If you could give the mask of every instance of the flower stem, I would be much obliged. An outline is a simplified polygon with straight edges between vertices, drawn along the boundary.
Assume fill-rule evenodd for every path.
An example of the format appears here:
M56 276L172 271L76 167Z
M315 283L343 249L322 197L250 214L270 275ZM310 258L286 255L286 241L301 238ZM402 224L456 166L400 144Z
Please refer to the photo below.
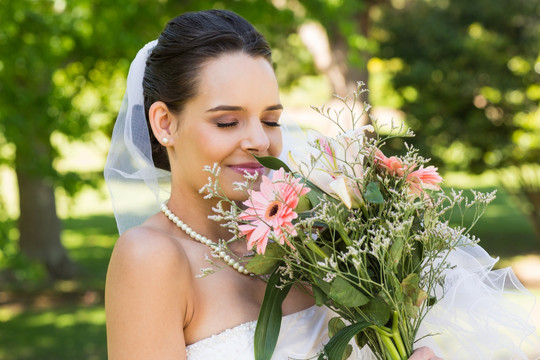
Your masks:
M390 356L390 360L402 360L402 359L394 344L389 336L384 332L378 332L378 336L379 336L385 348Z
M376 332L383 334L390 337L392 336L392 329L389 328L385 326L378 326L374 325L370 327L375 330L376 330Z
M344 241L347 246L351 246L352 244L352 243L347 233L340 229L337 229L337 230L341 237Z
M310 241L311 242L307 242L307 245L309 249L319 256L324 259L328 258L328 255L318 247L315 243Z
M407 358L407 352L403 343L400 332L399 333L398 320L398 315L397 311L393 311L392 332L392 337L396 345L398 351L401 357L401 360L406 360Z

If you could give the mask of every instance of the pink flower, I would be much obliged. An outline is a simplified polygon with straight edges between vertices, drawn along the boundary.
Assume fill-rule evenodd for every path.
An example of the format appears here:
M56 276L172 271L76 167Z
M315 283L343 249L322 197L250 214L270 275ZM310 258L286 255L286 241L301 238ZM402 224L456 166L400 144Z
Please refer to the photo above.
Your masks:
M429 166L424 169L422 165L418 170L412 172L407 175L407 181L409 184L411 193L420 197L425 189L440 190L439 182L440 184L443 179L437 172L437 168L433 166Z
M375 153L375 162L387 170L390 175L403 176L407 168L400 159L395 156L388 158L383 154L381 150L377 149Z
M287 239L287 235L295 236L297 233L292 223L298 216L294 210L298 204L300 197L311 190L300 183L300 179L295 179L292 175L287 173L286 174L282 168L273 174L272 180L263 175L259 191L249 190L250 198L243 203L248 208L240 214L239 218L249 223L239 225L240 233L247 237L247 247L249 251L256 245L258 254L264 254L267 245L268 239L272 232L274 233L278 242L283 245L286 242L289 246L294 247Z
M438 173L436 167L432 166L425 168L422 165L418 170L412 171L416 168L417 164L408 165L403 163L402 160L394 156L389 158L384 155L381 150L376 149L375 154L375 163L386 169L389 174L391 175L403 177L408 172L406 176L406 180L409 185L409 194L421 197L425 189L440 190L439 182L440 184L443 179Z

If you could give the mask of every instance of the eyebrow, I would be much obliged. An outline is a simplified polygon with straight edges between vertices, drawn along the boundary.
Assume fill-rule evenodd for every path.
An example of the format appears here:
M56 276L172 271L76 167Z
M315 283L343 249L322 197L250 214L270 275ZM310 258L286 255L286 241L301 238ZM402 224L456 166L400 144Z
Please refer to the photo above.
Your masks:
M208 110L205 112L231 111L245 111L247 110L243 107L239 106L219 105ZM277 104L275 105L271 105L264 109L264 111L270 111L283 110L283 106L281 104Z

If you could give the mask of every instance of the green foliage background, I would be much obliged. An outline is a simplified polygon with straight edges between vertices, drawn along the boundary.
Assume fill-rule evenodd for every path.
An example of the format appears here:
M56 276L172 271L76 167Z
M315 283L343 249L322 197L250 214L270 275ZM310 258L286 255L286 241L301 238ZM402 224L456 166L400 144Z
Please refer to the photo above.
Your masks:
M479 1L453 0L449 1L405 1L402 8L385 11L378 22L379 30L375 35L380 45L379 55L385 59L400 58L401 66L392 79L396 91L401 94L408 124L419 135L410 141L427 153L433 153L435 161L450 168L480 173L486 169L519 164L540 162L540 112L538 106L540 99L540 3L524 0Z

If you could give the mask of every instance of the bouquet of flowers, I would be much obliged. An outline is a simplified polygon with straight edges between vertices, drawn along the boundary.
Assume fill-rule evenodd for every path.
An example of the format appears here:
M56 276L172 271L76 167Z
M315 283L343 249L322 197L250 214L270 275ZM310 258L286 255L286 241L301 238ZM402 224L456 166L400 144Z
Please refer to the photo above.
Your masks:
M449 222L453 212L474 211L473 225L495 195L473 192L473 200L465 199L460 192L443 193L439 186L442 180L435 167L427 165L428 160L419 155L417 149L407 145L403 156L388 156L383 153L385 144L393 137L413 135L393 126L386 131L373 120L373 125L357 126L364 112L357 114L355 108L357 98L364 89L360 85L351 102L342 99L345 108L351 113L353 129L341 129L337 137L328 137L314 131L308 132L309 154L302 156L289 153L289 166L277 158L258 158L259 162L274 171L271 177L263 176L258 190L252 187L257 175L246 174L246 182L236 184L238 189L247 193L248 199L241 205L229 200L221 192L217 180L218 168L208 169L214 176L202 190L219 199L214 218L230 228L237 238L247 238L248 249L256 251L246 264L248 271L268 278L268 283L255 334L255 359L270 359L277 340L281 318L281 304L291 286L295 284L303 286L314 295L317 306L328 306L337 315L328 323L330 338L318 359L347 359L352 349L349 342L354 338L359 347L368 346L380 360L405 360L413 353L413 346L420 324L432 305L438 300L435 289L444 281L445 271L451 267L446 258L455 247L478 242L469 232L470 227L452 227ZM323 108L315 110L339 126L340 112Z

